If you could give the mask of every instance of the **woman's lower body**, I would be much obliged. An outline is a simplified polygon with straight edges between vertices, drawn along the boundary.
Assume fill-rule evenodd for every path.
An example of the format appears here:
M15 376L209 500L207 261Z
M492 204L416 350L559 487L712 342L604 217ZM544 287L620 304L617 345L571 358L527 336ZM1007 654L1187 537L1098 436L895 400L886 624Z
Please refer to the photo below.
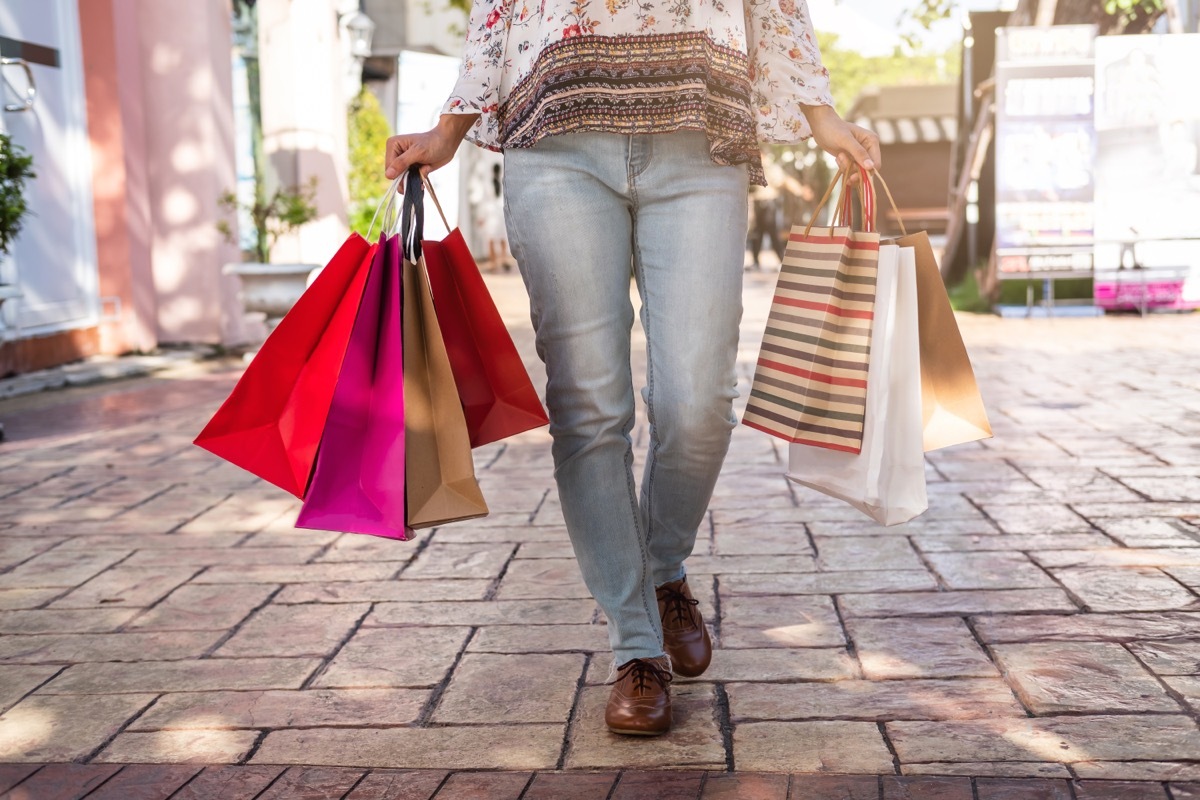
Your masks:
M735 373L747 213L747 169L713 164L704 133L687 131L652 135L581 133L550 137L531 148L505 152L505 204L510 243L529 292L538 352L545 363L556 481L567 529L586 585L606 615L615 666L664 658L662 597L670 594L674 614L683 615L691 595L679 599L677 590L728 447L734 423ZM636 416L631 357L631 275L642 300L641 319L647 342L646 401L650 436L641 488L635 486L631 434Z

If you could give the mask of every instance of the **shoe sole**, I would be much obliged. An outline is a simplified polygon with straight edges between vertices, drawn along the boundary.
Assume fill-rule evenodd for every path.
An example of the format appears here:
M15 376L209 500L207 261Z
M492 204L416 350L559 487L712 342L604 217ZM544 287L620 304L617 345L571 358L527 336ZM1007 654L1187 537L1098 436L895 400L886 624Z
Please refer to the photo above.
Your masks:
M661 731L653 731L633 730L616 728L611 726L607 726L609 731L616 734L623 735L649 737L660 736L669 732L669 729Z
M709 660L701 670L694 672L686 671L682 671L675 666L679 662L672 656L672 671L674 675L684 678L695 678L704 674L711 665L711 648L710 650Z
M698 672L692 673L677 671L673 670L673 674L679 677L684 678L696 678L702 676L707 670L707 666L705 669Z

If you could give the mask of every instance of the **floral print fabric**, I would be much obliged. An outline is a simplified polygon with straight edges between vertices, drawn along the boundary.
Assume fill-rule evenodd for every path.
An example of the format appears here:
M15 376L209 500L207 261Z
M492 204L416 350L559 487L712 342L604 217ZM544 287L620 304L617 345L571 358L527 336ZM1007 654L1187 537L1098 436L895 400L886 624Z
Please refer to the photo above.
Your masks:
M805 0L475 0L470 17L462 73L442 113L477 113L482 116L467 138L490 149L530 146L544 136L580 130L649 133L685 129L706 130L716 163L749 163L756 182L761 182L757 151L758 143L795 143L811 135L800 105L831 105L828 74L822 65Z
M703 130L708 135L710 155L716 164L748 164L753 181L762 181L760 154L747 104L750 91L745 54L715 45L702 33L616 37L585 36L566 38L546 48L530 71L500 105L500 139L507 148L531 146L544 136L587 130L631 134L685 130Z

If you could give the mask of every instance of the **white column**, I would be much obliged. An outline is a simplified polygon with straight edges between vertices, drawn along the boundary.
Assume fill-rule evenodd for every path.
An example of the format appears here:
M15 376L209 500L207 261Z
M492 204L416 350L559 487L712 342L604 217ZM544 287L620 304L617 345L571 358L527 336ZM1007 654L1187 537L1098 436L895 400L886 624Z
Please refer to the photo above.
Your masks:
M295 234L280 241L271 256L274 262L326 263L347 236L346 211L347 140L344 54L338 22L338 0L258 0L261 100L264 152L268 166L268 191L279 182L285 185L303 185L313 177L318 180L316 203L319 217Z

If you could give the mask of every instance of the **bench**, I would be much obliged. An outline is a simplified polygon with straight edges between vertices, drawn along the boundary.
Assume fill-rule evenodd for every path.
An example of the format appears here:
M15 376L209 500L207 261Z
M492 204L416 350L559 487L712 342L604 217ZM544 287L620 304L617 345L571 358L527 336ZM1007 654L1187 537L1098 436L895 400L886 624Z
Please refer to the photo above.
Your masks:
M928 208L899 208L899 215L895 209L886 209L885 218L890 228L898 229L897 216L907 230L919 230L934 229L940 232L945 230L949 221L949 209L945 207L932 207Z

